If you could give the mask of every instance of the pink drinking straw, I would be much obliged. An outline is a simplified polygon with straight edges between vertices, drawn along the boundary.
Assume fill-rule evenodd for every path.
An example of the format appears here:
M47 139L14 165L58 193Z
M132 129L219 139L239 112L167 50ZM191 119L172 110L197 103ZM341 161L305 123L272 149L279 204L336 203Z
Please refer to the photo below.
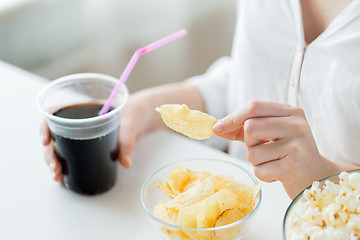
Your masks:
M132 57L123 72L119 79L119 83L115 86L111 93L106 102L99 113L99 115L102 115L108 112L117 93L120 89L121 87L126 81L132 70L140 57L141 56L149 52L167 44L177 39L186 35L187 33L186 29L183 29L159 40L155 42L137 50Z

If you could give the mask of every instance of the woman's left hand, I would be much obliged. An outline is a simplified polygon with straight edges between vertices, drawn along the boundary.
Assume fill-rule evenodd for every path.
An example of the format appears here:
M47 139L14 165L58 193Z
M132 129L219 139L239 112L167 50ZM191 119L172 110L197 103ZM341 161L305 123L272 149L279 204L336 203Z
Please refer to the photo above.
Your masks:
M339 167L332 162L320 155L309 125L306 119L304 111L301 108L277 102L256 101L245 105L233 113L220 120L214 125L213 130L216 135L229 140L236 140L243 141L246 145L248 149L247 156L249 161L254 167L254 174L261 180L266 182L281 181L288 195L293 199L305 188L309 186L313 181L318 180L340 171Z

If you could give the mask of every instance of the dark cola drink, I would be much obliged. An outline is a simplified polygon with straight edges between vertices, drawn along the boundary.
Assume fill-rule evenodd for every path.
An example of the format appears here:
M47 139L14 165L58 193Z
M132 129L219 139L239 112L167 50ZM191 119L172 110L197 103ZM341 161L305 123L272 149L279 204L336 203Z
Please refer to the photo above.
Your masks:
M116 181L116 169L117 165L116 161L118 154L118 146L117 142L118 136L118 127L110 132L103 135L92 138L84 138L72 139L58 135L53 132L51 133L55 143L55 153L61 164L64 177L63 182L67 188L79 193L89 195L95 195L106 191L112 187ZM74 119L83 119L97 117L102 105L98 103L86 103L67 106L56 111L53 115L63 118Z

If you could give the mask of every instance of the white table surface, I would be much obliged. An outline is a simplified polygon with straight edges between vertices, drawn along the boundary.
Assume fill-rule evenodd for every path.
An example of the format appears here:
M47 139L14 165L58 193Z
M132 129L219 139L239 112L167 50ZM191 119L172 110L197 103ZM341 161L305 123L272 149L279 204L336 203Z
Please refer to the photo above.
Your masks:
M144 179L158 167L170 162L183 160L187 158L207 157L227 159L245 167L251 169L250 165L245 161L235 159L224 153L208 147L203 144L172 132L163 130L150 133L139 139L132 167L129 171L119 166L117 183L113 189L102 195L91 197L79 195L68 190L51 180L49 171L44 161L38 131L42 117L36 106L36 96L47 81L39 77L0 61L0 75L1 83L0 90L1 117L0 131L1 135L0 152L0 239L57 239L61 240L84 239L90 240L95 239L146 239L153 240L160 239L152 228L142 207L139 195L140 189ZM263 184L263 196L255 224L250 230L244 239L274 240L282 238L282 223L284 215L290 201L279 182Z

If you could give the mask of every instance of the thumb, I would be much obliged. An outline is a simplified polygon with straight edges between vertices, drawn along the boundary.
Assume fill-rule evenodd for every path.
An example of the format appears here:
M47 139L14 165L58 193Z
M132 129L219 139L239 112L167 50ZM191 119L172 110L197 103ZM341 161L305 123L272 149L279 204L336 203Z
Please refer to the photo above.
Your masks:
M240 109L239 111L233 113L219 120L214 124L212 129L215 134L218 135L222 135L235 131L239 129L243 126L244 122L247 119L244 119L244 115L243 117Z
M225 139L230 140L244 141L244 127L242 126L237 127L239 128L235 128L235 130L227 132L224 131L224 123L219 121L213 126L213 133L218 136ZM227 123L225 119L225 124Z

